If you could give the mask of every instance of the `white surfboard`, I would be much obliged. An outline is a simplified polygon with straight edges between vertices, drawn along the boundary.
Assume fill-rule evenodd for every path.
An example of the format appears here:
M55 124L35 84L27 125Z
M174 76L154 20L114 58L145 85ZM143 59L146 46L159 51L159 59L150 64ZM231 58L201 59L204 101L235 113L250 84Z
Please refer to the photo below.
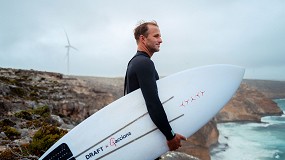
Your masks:
M94 159L111 160L117 159L124 160L153 160L169 150L164 136L152 122L147 111L143 97L140 89L139 89L119 99L108 105L85 120L69 132L53 145L49 150L44 153L40 159L47 160L64 159L75 160L96 160ZM170 124L174 131L188 137L192 135L216 115L231 98L234 94L242 81L245 69L240 67L231 65L211 65L187 70L168 76L157 81L159 95L167 115Z

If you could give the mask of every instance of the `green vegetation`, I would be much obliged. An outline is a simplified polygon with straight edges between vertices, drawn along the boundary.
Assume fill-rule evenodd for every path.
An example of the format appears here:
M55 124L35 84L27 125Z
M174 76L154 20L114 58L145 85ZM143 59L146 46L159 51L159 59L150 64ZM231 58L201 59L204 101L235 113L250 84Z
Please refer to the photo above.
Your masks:
M67 133L67 131L56 127L51 125L47 125L42 127L35 133L35 134L29 147L29 151L34 154L38 156L42 155L45 151L49 148L59 139Z
M31 127L35 128L39 128L32 138L31 143L13 146L10 147L0 154L1 160L19 159L27 158L30 159L37 159L49 148L58 140L67 133L67 130L57 128L57 124L53 125L46 122L51 120L50 115L50 111L48 106L42 106L35 109L24 110L19 112L15 113L15 117L23 119L28 121L21 127L27 128ZM8 119L3 119L5 120L0 121L0 128L10 140L19 139L21 134L18 130L13 127L15 123Z
M32 114L30 112L23 110L25 111L22 111L15 113L15 117L21 118L27 120L32 120Z
M46 99L49 97L46 95L40 93L44 92L44 93L49 90L49 87L38 85L31 84L31 80L28 76L22 75L21 77L13 78L2 76L0 76L0 82L1 82L8 85L6 86L9 86L10 91L9 93L10 95L19 97L27 100L31 100L36 101L39 99ZM38 82L45 81L45 78L41 78ZM9 96L4 98L9 99L10 99ZM53 83L55 82L51 82L49 83Z
M38 115L42 118L46 118L50 117L50 110L48 106L46 105L44 106L42 106L35 109L24 110L16 113L15 114L16 117L21 118L27 120L31 120L33 119L33 115Z
M40 116L45 118L50 116L50 110L48 106L46 104L45 106L39 107L35 109L34 109L31 111L33 115L34 114L40 115Z
M23 159L36 160L52 145L68 131L58 128L59 123L51 117L51 112L49 106L45 105L36 107L28 107L29 101L35 101L31 104L38 104L44 100L49 100L56 96L52 96L58 94L61 85L62 84L52 78L51 79L42 77L36 73L19 70L20 71L7 71L7 73L0 76L0 84L3 85L3 91L2 96L6 101L19 103L21 103L18 108L26 107L29 108L10 115L17 109L9 111L9 115L4 115L0 117L0 132L2 132L1 138L2 138L1 144L4 148L0 152L0 159L3 160ZM62 78L62 75L56 75L57 78ZM25 138L20 137L22 133ZM9 107L10 103L6 106Z
M44 125L36 132L32 139L32 142L29 144L23 144L19 146L15 146L11 147L0 154L1 160L7 160L28 158L31 159L37 159L49 148L58 140L67 133L67 131L56 127L51 125Z
M20 138L20 132L12 126L16 125L15 124L15 123L8 119L3 119L5 120L0 121L0 130L5 133L6 136L11 140L17 139Z
M24 98L25 97L27 93L26 92L23 88L15 86L10 86L11 94L14 95L18 96L19 97Z
M0 79L0 81L6 83L6 84L10 84L15 85L16 84L16 80L15 79L11 79L6 77L1 76Z
M2 126L2 129L5 134L10 140L14 140L20 138L20 134L21 135L19 131L13 127L8 126L4 126L3 128Z
M11 126L11 127L17 124L15 123L9 119L5 119L1 121L0 122L0 128L4 127L5 126Z

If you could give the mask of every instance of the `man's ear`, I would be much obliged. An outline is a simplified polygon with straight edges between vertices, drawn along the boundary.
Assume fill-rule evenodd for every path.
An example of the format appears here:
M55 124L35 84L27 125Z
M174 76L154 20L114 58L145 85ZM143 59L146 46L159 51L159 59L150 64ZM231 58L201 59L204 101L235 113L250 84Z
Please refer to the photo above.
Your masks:
M140 42L144 43L145 41L145 36L141 35L139 37Z

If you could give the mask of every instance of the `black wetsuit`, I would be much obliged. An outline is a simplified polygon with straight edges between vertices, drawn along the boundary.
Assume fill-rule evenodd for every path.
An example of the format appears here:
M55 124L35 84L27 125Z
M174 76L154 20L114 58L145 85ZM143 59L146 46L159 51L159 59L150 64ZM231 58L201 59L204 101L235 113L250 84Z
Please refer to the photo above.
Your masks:
M142 93L146 103L147 109L151 118L154 123L158 128L165 136L167 140L173 139L175 135L168 121L167 116L158 95L157 85L156 82L159 78L158 74L155 68L154 64L148 55L144 52L138 51L134 57L129 62L125 79L125 93L129 93L139 88L141 88Z

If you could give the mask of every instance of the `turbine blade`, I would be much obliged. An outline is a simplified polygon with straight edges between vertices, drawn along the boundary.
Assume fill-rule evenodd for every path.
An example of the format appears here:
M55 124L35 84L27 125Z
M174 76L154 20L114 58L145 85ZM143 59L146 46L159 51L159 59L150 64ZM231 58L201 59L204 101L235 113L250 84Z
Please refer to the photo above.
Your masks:
M70 42L66 31L64 29L65 32L68 44L68 46L70 46Z
M78 51L78 49L70 45L69 47L77 51Z

